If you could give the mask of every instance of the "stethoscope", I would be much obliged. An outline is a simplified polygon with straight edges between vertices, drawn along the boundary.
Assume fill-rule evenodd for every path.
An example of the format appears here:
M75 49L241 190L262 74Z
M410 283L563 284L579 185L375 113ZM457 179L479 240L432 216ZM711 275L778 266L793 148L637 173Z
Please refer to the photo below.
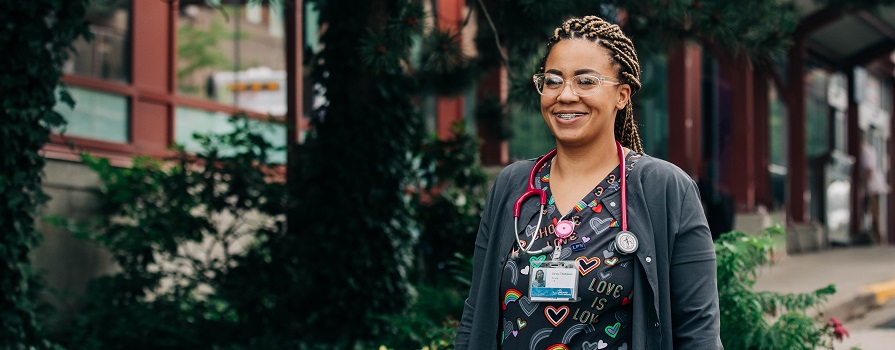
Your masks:
M519 236L518 223L523 203L530 197L539 195L540 208L536 231L540 229L547 200L545 191L534 187L535 177L540 168L556 155L557 150L553 149L536 162L530 173L527 190L518 198L514 205L514 232L520 251L512 254L513 259L518 258L520 254L537 255L553 252L554 247L550 245L538 250L532 251L523 245ZM639 245L636 236L628 230L627 221L626 180L626 170L624 153L622 145L616 141L620 165L620 176L619 181L621 196L621 230L616 236L614 242L616 251L622 254L634 253ZM573 225L570 221L564 220L557 223L556 234L558 238L568 238L573 232Z

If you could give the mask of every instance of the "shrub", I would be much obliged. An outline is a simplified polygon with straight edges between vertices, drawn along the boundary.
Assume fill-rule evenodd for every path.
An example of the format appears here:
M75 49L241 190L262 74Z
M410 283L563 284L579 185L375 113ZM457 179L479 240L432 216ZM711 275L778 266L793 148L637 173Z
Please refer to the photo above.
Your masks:
M726 349L736 350L785 349L831 349L835 338L834 329L814 319L808 314L810 310L820 307L825 300L836 292L833 284L810 293L792 294L752 290L759 269L769 263L769 257L774 247L774 237L783 234L780 227L772 227L757 235L751 235L740 232L723 233L715 243L721 316L721 338Z
M271 146L249 128L248 121L234 118L235 131L225 135L194 135L204 150L194 156L180 151L175 161L167 162L145 158L136 158L131 168L113 168L107 160L85 155L82 159L102 178L101 214L90 222L74 223L61 219L54 220L67 225L75 236L93 241L110 252L121 271L90 282L84 297L83 311L78 315L74 326L61 336L64 344L77 349L153 348L205 348L228 341L229 330L239 325L239 316L219 292L224 279L236 265L236 259L268 237L283 231L285 218L282 214L285 207L284 184L277 181L278 175L266 162Z

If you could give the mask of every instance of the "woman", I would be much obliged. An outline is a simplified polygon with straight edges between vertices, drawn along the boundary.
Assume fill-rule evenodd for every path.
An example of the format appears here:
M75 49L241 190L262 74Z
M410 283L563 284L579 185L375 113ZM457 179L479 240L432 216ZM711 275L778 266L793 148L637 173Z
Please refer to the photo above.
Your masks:
M536 160L522 161L508 166L498 176L490 192L475 244L474 267L471 286L456 338L456 349L704 349L721 349L714 248L694 181L672 164L644 155L633 116L631 98L640 87L640 67L631 41L618 28L594 16L570 19L557 28L547 47L547 52L533 81L540 95L542 117L556 139L556 150ZM533 288L529 277L532 269L547 271L548 288Z

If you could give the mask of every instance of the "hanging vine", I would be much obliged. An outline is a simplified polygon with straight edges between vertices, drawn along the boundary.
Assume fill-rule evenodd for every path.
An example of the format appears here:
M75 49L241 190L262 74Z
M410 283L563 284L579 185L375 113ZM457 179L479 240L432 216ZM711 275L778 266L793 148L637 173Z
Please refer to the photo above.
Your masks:
M0 150L3 159L0 165L0 263L0 348L49 348L37 310L36 297L40 284L29 262L29 252L41 239L35 228L37 208L48 199L40 187L44 160L39 152L49 138L50 127L63 125L64 119L52 109L57 103L56 87L62 72L62 65L68 56L71 43L79 36L89 36L85 20L86 0L35 0L31 1L6 1L0 14L0 47L4 53L0 58ZM72 105L72 100L63 90L58 97Z

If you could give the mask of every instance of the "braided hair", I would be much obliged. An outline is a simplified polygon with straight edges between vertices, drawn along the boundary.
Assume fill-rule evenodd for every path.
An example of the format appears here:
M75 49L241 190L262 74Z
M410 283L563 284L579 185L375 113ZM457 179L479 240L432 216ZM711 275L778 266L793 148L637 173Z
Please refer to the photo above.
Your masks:
M609 50L613 66L618 67L617 79L620 83L630 85L633 96L641 87L640 79L641 70L636 52L632 41L623 33L618 25L611 24L596 16L586 16L582 18L571 18L555 29L553 36L549 39L546 52L540 63L538 73L544 73L547 57L555 44L564 39L579 38L584 38L598 43ZM643 152L642 144L637 126L634 120L632 103L630 98L624 109L617 111L614 130L615 138L624 146L637 152Z

